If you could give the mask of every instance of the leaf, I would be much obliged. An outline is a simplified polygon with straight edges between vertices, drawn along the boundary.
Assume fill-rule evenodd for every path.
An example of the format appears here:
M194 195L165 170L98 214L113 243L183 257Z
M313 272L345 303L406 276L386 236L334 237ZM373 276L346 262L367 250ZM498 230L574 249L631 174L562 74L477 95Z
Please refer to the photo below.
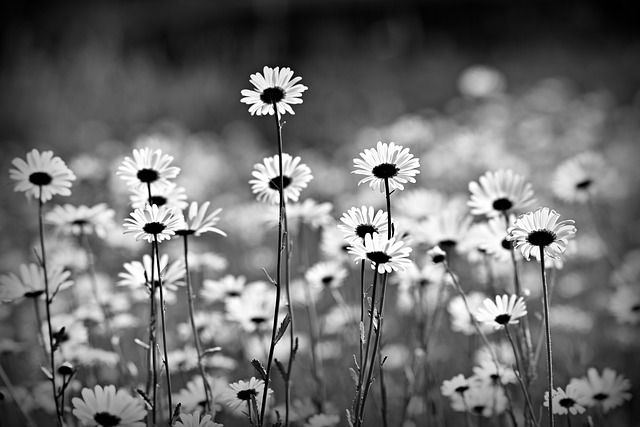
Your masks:
M349 368L349 372L353 381L356 386L357 387L359 380L358 374L356 372L353 368Z
M298 337L296 337L294 341L294 345L293 350L291 355L292 361L296 359L295 358L297 354L299 348L299 344Z
M151 402L146 394L143 390L138 388L136 391L142 398L145 403L146 403L148 410L152 410L153 408L153 406Z
M146 343L137 338L135 338L134 341L136 344L148 350L150 349L150 346Z
M175 407L173 414L170 421L170 426L173 426L178 420L180 416L181 410L180 412L181 407L181 403L178 403Z
M360 337L360 341L363 345L364 344L366 343L365 334L365 327L363 322L361 321L359 323Z
M53 380L53 376L49 370L43 366L40 366L41 371L42 371L49 380Z
M291 319L289 313L287 313L280 326L275 337L273 345L275 346L279 341L281 339L290 323Z
M220 347L210 347L212 348L208 348L203 351L201 357L207 356L207 355L216 353L221 351L223 349Z
M259 374L261 376L262 380L266 382L266 372L262 364L259 360L255 359L254 358L251 362L252 365L256 370Z
M288 375L284 366L278 359L275 359L274 362L280 373L284 381L287 382L288 380Z
M352 417L351 413L349 409L346 409L346 418L348 422L349 426L349 427L353 427L353 424Z

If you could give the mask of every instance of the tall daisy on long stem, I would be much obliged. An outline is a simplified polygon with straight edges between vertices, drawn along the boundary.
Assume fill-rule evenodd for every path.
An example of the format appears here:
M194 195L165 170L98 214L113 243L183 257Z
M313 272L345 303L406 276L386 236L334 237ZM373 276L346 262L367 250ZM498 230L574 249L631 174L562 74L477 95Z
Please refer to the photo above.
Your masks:
M205 369L203 363L203 351L195 321L194 299L194 295L191 283L188 259L188 237L192 235L197 237L206 232L213 232L226 237L226 234L215 226L219 220L219 215L221 207L208 214L207 213L210 203L206 202L199 206L197 202L192 202L189 206L188 212L183 225L176 231L176 235L183 237L184 258L186 279L188 296L188 305L190 322L194 339L194 342L197 353L199 370L203 381L205 392L205 402L204 409L211 412L211 389L206 377Z
M41 153L34 149L26 155L26 160L16 158L12 162L16 169L10 169L10 178L16 182L15 191L24 191L26 198L38 198L39 231L41 251L39 260L44 271L44 280L45 302L48 333L50 364L50 375L55 403L58 426L63 424L64 410L59 399L56 383L56 373L54 340L51 319L50 306L52 302L49 285L49 277L47 272L46 255L44 237L44 203L49 200L55 195L69 196L71 193L70 188L75 176L60 157L54 157L52 151L46 151Z
M284 247L286 264L285 279L285 291L287 302L287 314L290 337L290 349L287 370L283 374L285 385L285 426L289 426L290 386L291 369L296 345L294 322L288 276L289 248L286 213L286 198L296 201L300 192L312 178L310 170L298 167L299 158L289 159L287 166L291 173L285 177L285 162L283 150L281 115L285 113L295 114L290 105L302 103L301 95L309 88L299 83L301 77L293 77L293 71L286 67L275 69L265 66L262 73L251 74L250 82L254 85L254 89L241 90L242 97L241 102L251 105L248 111L253 115L274 115L278 142L278 153L271 163L265 159L265 165L256 165L257 171L253 174L256 179L251 181L253 191L258 193L258 199L273 203L275 198L273 194L274 189L278 193L279 209L277 260L275 285L277 289L275 310L272 331L272 335L265 377L265 387L269 387L270 374L276 342L277 324L282 277L282 252ZM267 394L262 395L262 403L258 420L261 427L264 422ZM277 178L271 175L275 167L277 161ZM297 186L292 185L296 182Z
M549 296L545 266L545 255L551 258L557 259L565 252L568 241L576 232L573 220L558 221L561 215L545 206L533 212L521 215L509 229L508 240L515 242L515 250L520 249L524 257L529 260L532 254L540 261L543 292L544 318L546 337L548 381L548 392L552 394L553 386L553 374L552 357L551 336L549 316ZM553 398L549 402L549 417L550 427L554 426Z

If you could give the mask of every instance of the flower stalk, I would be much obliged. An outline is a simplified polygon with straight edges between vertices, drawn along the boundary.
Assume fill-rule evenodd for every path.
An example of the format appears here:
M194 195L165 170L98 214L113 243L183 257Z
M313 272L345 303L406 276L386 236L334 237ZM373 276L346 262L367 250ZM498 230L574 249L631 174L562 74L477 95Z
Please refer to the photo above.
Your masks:
M544 319L546 339L547 361L548 384L549 400L549 423L550 427L554 427L553 401L552 397L553 387L553 373L552 358L551 335L549 315L549 295L546 277L545 262L545 255L544 246L540 246L540 259L543 293L543 297Z

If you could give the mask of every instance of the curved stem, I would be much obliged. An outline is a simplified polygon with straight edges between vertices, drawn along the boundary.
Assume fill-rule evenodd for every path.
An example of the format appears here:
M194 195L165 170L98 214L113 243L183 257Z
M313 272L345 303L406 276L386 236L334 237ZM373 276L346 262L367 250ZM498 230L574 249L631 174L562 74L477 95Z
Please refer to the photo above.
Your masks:
M206 374L202 358L203 356L202 347L195 321L194 296L190 277L190 273L188 261L188 236L184 234L183 240L185 271L188 299L188 305L190 324L193 332L194 342L197 354L198 366L203 382L205 393L205 411L210 411L211 405L211 392L210 385L206 377Z
M520 356L515 343L508 328L508 325L505 325L505 331L514 353L514 357L516 361L516 366L518 371L516 376L520 383L530 416L532 417L532 420L535 420L535 416L532 405L530 397L526 386L522 378L522 372L520 361Z
M549 422L550 427L554 427L554 419L552 398L553 384L552 350L551 343L551 334L549 316L549 297L547 283L546 279L544 247L539 246L540 254L541 268L543 292L544 318L546 337L547 360L548 382L549 404Z
M154 242L158 275L158 285L160 296L162 332L164 359L164 363L166 370L168 403L169 425L171 425L171 420L173 413L171 379L167 345L166 322L166 316L165 311L166 311L162 280L158 242L157 235L154 235Z

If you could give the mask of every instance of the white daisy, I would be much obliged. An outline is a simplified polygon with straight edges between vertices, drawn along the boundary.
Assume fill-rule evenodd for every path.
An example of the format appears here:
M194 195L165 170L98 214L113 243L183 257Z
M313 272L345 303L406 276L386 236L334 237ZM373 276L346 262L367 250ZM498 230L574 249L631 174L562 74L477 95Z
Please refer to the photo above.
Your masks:
M199 206L197 202L193 202L189 205L189 209L182 225L175 233L182 236L191 235L199 236L206 232L211 232L226 236L226 233L214 226L219 222L219 215L223 208L219 208L207 214L210 203L208 201Z
M317 292L321 291L324 289L333 289L341 287L348 274L347 270L342 265L340 262L332 261L326 262L318 262L306 271L305 278L310 287Z
M249 112L253 115L275 115L274 105L276 106L279 114L282 115L286 112L295 115L291 105L302 103L302 93L309 88L297 82L301 81L301 77L297 77L293 78L293 71L287 67L280 68L280 67L273 68L265 66L262 73L256 73L251 75L250 81L254 86L255 89L245 89L240 92L243 96L240 102L250 105Z
M471 214L476 215L485 215L489 217L503 215L508 212L520 210L530 205L535 201L533 198L534 193L532 185L526 181L524 177L515 173L511 169L501 169L494 172L489 171L479 178L479 183L473 181L469 183L469 189L471 196L468 205L471 209Z
M136 240L144 239L151 243L156 239L159 243L165 240L169 240L183 224L184 220L181 214L165 206L159 207L155 205L148 205L143 209L137 209L129 215L133 218L126 218L124 225L125 229L124 233L135 233Z
M172 156L162 153L161 149L152 150L146 147L139 150L134 148L133 153L133 159L126 157L116 173L126 182L128 186L146 190L150 184L153 190L158 187L167 186L171 179L175 178L180 172L180 168L170 165L173 160Z
M279 163L279 156L275 155L264 159L262 164L256 164L252 173L253 179L249 181L251 185L253 193L257 194L257 200L271 204L275 204L279 203L280 170ZM282 178L283 182L285 201L297 201L303 188L307 187L308 182L313 178L310 168L305 164L300 163L301 157L294 157L284 152L282 156L283 170L283 174Z
M394 238L389 239L377 233L366 234L364 242L355 244L349 249L349 253L356 256L356 263L360 260L367 260L371 262L371 267L377 270L381 274L386 272L390 273L393 271L404 270L413 262L408 258L412 248L404 247L404 242L398 241Z
M580 393L580 390L573 384L571 384L566 387L566 391L559 387L553 390L553 396L552 400L553 412L554 414L563 415L569 414L574 415L581 414L585 412L586 397ZM548 408L549 406L549 395L548 391L545 391L544 398L544 406Z
M611 297L609 304L609 311L619 323L626 323L636 325L640 323L640 287L623 284L617 288Z
M227 275L217 280L205 279L203 282L203 287L201 291L201 295L206 301L213 302L225 301L231 298L237 298L241 297L246 284L246 277L242 275L239 276Z
M176 427L223 427L223 425L218 423L213 422L211 415L207 414L203 414L202 419L199 411L195 411L194 413L190 414L181 413L179 416L179 420L173 425Z
M254 397L259 411L262 405L262 399L265 386L264 381L253 377L246 381L241 380L230 384L228 389L222 398L234 412L241 413L247 410L247 405L251 405L251 399ZM274 392L270 389L267 389L267 398Z
M608 192L610 188L616 181L613 172L602 155L594 152L585 152L567 160L558 166L553 177L552 190L557 197L565 201L570 202L586 203L589 200L598 195Z
M371 188L377 189L382 193L384 190L384 182L387 181L389 186L389 191L397 190L404 190L404 184L408 182L415 183L415 176L420 173L419 168L419 160L409 153L409 149L391 142L389 144L379 141L376 148L366 149L360 154L361 158L354 159L354 165L355 169L352 173L366 176L358 182L358 185L368 182Z
M132 187L132 194L129 196L132 209L142 209L148 204L163 206L180 210L185 209L188 205L186 191L184 187L178 187L174 182L169 182L165 185L153 185L151 192L151 196L149 198L148 189L144 187Z
M38 298L44 295L45 291L44 269L35 263L20 265L20 276L11 273L0 276L0 302L9 302L17 300L21 298ZM62 290L72 286L74 282L70 279L71 273L59 267L55 266L47 269L47 272L49 288L53 290Z
M519 323L519 318L525 316L527 312L523 297L518 297L515 295L504 295L495 297L495 304L489 297L483 301L484 307L479 308L476 314L477 321L492 325L497 329L507 326L509 324L515 324Z
M618 375L612 368L605 368L601 376L595 368L589 368L587 372L587 376L579 379L572 379L568 385L575 388L576 392L585 396L584 405L589 407L601 405L604 413L624 404L625 401L630 400L632 396L630 392L631 386L631 382L622 375Z
M71 400L74 407L72 412L84 425L111 427L145 427L144 417L148 414L141 399L132 397L125 391L121 389L116 392L115 386L109 385L103 388L97 384L94 389L84 388L81 393L82 399L76 397Z
M76 179L75 175L66 165L60 157L54 157L52 151L45 151L41 153L38 150L34 149L26 154L26 161L19 158L14 159L12 163L15 169L10 169L10 178L16 182L14 190L24 192L27 198L41 199L43 203L51 199L54 195L69 196L71 193L70 189L72 181Z
M366 235L375 233L386 234L388 229L388 224L387 213L382 210L375 211L372 205L368 207L364 206L359 208L355 207L350 208L341 218L342 223L337 226L345 235L344 238L351 244L362 243Z
M60 205L55 206L51 211L46 214L45 219L47 222L54 225L58 233L68 236L73 236L90 235L94 233L99 237L105 238L108 232L113 230L115 226L113 219L115 215L115 211L107 207L106 203L101 203L90 207L84 205L78 206L74 206L70 204Z

